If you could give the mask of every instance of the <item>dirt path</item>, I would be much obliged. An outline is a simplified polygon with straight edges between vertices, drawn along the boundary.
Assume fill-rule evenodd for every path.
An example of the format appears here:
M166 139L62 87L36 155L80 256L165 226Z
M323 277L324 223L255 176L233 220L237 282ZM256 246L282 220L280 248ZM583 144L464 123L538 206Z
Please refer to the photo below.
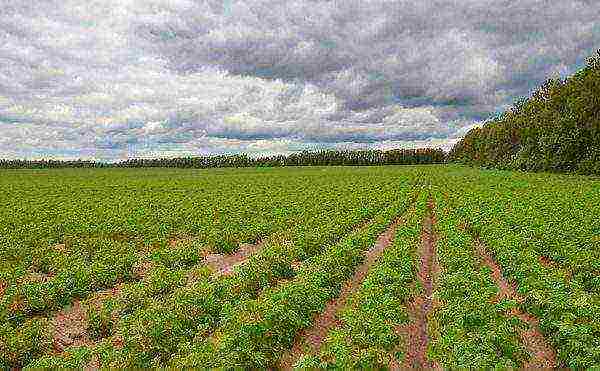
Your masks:
M53 347L56 352L61 353L67 348L71 346L82 346L80 345L94 346L96 342L92 340L88 332L88 322L86 306L92 306L96 308L100 308L103 302L120 294L124 284L120 283L111 288L93 293L86 301L86 305L81 304L80 300L75 300L71 306L58 312L51 320L54 329L53 336Z
M204 263L210 267L215 271L214 276L227 276L233 274L235 266L242 264L252 255L261 250L264 246L267 240L261 240L255 244L244 243L240 245L237 251L232 254L227 255L223 254L209 254L204 257ZM372 217L362 221L353 227L353 231L362 229L368 226L373 221ZM338 239L341 240L342 236Z
M0 281L0 300L2 300L4 296L4 294L8 286L8 285L5 281L1 280Z
M510 311L509 315L516 317L529 325L529 329L519 331L524 345L532 357L524 366L524 368L553 368L557 367L556 356L556 352L547 341L539 329L539 320L533 316L520 310L519 308L515 308ZM519 303L523 303L526 300L516 292L516 285L511 285L504 277L501 268L491 255L485 246L479 239L475 239L475 247L478 254L483 260L484 264L492 270L492 278L498 286L500 290L498 295L494 300L497 302L503 299L514 300Z
M397 219L390 225L386 231L379 236L373 247L366 252L366 258L362 264L358 266L353 275L343 286L339 296L327 304L323 312L318 314L315 318L311 327L302 331L297 337L292 349L281 358L280 367L285 370L291 370L296 362L306 353L312 354L317 353L330 330L342 324L337 317L337 313L346 306L347 299L356 292L366 277L370 268L383 253L388 246L393 242L396 232L397 227L403 222L402 219Z
M60 311L53 319L52 322L54 328L53 343L54 350L59 353L63 352L67 348L71 346L93 345L87 332L87 317L85 309L80 303L79 301L75 301L68 309Z
M436 305L433 298L436 281L436 277L439 275L440 269L439 263L436 254L436 237L433 228L436 223L436 219L434 211L435 206L431 198L428 203L429 213L424 220L421 235L421 243L419 248L420 264L417 278L423 288L423 293L407 304L407 308L410 321L406 327L397 329L397 332L401 334L406 340L406 356L402 365L399 365L395 360L390 366L391 369L413 368L440 368L435 364L427 360L426 353L429 342L429 337L427 327L428 321L428 317Z
M244 243L240 245L238 249L232 254L227 255L223 254L209 254L204 257L204 263L213 269L216 276L227 276L233 274L234 268L235 266L244 262L252 255L256 253L264 247L266 240L262 240L255 244Z

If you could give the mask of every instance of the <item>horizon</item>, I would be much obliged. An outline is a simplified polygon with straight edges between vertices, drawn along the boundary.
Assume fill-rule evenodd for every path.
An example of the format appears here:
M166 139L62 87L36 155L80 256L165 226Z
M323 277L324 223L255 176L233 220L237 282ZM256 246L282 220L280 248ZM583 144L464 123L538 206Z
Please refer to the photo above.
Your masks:
M447 152L467 131L510 107L515 100L529 95L548 78L566 78L585 65L585 59L596 52L600 39L600 3L584 0L570 0L541 5L538 1L502 2L468 0L458 5L451 1L384 0L368 1L186 1L54 1L27 3L18 0L2 0L3 13L0 17L0 158L32 160L85 160L110 163L133 159L246 154L255 158L304 151L439 148Z

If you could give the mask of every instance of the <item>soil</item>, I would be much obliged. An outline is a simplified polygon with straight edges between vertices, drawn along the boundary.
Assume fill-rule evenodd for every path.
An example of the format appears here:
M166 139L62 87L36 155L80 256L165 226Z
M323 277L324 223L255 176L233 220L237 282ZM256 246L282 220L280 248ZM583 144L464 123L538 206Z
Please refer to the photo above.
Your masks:
M266 241L262 240L255 244L251 244L245 243L240 245L238 249L235 253L229 255L219 254L208 254L204 259L205 264L212 268L215 272L215 276L228 276L233 274L235 266L241 264L245 261L252 255L259 251L264 245Z
M88 371L92 371L99 370L101 366L100 364L100 360L98 356L99 355L93 355L91 360L83 369L83 370Z
M435 308L436 301L434 301L433 295L440 268L436 253L436 237L432 227L436 224L436 219L433 211L435 206L430 198L429 205L430 215L425 218L421 234L421 243L419 248L420 264L417 279L423 288L423 293L409 302L407 306L410 321L408 325L396 329L397 332L406 339L406 356L401 367L395 359L389 367L393 369L408 368L439 368L439 366L433 362L427 360L426 354L429 341L428 326L428 318Z
M214 276L229 276L233 274L235 266L242 264L252 255L259 251L263 247L267 240L261 240L255 244L245 243L241 244L236 252L230 255L220 254L207 254L204 258L204 263L210 267L215 271ZM358 224L355 228L356 231L364 228L372 222L372 219L367 219ZM299 261L297 264L292 264L293 269L299 268L301 264ZM171 240L170 244L174 243L175 244L180 241Z
M520 335L524 345L531 356L530 360L524 364L524 368L554 368L557 366L556 357L556 352L547 341L539 329L539 320L533 316L520 310L519 308L513 308L508 315L519 318L530 327L526 330L520 330ZM494 259L480 240L476 240L475 244L477 252L483 260L484 264L492 270L492 278L498 286L500 290L498 295L495 300L496 302L504 299L517 301L519 303L523 303L526 299L517 293L515 284L510 285L504 277L500 266Z
M93 345L87 333L87 318L85 308L82 307L79 301L75 301L72 306L59 312L52 321L54 329L53 340L53 347L56 352L60 353L70 346L74 346Z
M0 300L2 300L4 296L6 288L8 287L8 284L4 281L0 280Z
M567 280L571 280L573 273L569 268L561 266L559 263L546 256L541 255L538 259L541 265L545 267L546 268L560 270L565 276Z
M53 345L55 352L60 353L70 346L80 346L84 345L91 346L96 345L87 332L88 326L86 308L81 305L80 301L76 300L71 306L58 312L52 320L53 328L54 326ZM122 290L124 284L120 283L111 288L96 292L92 294L87 302L88 305L100 308L103 302L110 298L117 296Z
M105 290L99 291L91 295L89 301L88 299L88 304L97 307L95 308L100 308L103 302L113 297L117 296L121 293L124 283L119 283L111 288Z
M55 251L62 253L66 253L68 249L67 248L66 244L57 244L53 247Z
M355 271L353 275L343 286L340 295L335 299L326 304L324 311L316 315L312 326L304 330L299 333L291 350L282 357L280 364L281 368L287 370L292 369L294 364L306 353L312 354L317 353L330 330L339 326L343 323L337 318L337 313L346 306L347 299L356 292L366 277L370 268L393 241L397 227L402 223L399 218L391 224L386 231L379 236L374 246L366 252L364 261Z
M28 273L18 279L17 282L18 284L35 283L42 283L50 281L55 275L53 272L45 273L38 271L34 268L29 270Z
M539 261L544 267L549 268L559 268L559 267L558 263L554 262L553 260L546 256L541 255L540 257L539 255Z
M291 264L292 269L296 272L298 272L302 266L302 262L300 261L293 261Z
M191 236L181 235L179 236L173 237L169 239L167 245L171 248L175 248L179 246L180 245L193 243L195 239L195 237Z

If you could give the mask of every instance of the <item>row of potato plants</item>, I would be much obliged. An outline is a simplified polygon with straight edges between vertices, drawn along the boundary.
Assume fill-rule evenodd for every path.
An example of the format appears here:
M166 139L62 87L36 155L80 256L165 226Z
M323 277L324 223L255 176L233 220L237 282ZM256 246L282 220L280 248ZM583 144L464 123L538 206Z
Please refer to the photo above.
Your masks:
M294 274L290 263L318 252L319 247L338 238L365 217L365 209L341 210L328 216L333 217L324 224L325 215L317 215L300 225L284 238L291 238L292 243L272 243L265 246L262 252L250 258L248 262L239 268L234 276L218 279L209 276L208 271L200 266L194 269L195 279L193 283L186 286L190 273L188 268L198 260L189 260L187 265L178 270L178 265L154 259L155 266L144 280L123 286L118 298L105 301L100 308L90 304L88 314L91 333L100 338L116 334L126 340L124 350L114 349L113 356L102 358L105 363L127 365L146 365L158 357L160 361L175 351L179 342L185 340L201 327L206 331L215 326L227 308L237 301L254 297L267 287ZM161 326L170 326L174 323L180 323L178 335L171 333ZM184 253L195 250L184 245L179 248ZM162 257L173 257L172 251L167 251ZM366 214L367 218L375 209Z
M404 355L404 343L397 329L408 324L409 319L406 304L410 297L415 296L421 288L415 283L416 275L417 248L420 242L420 234L425 213L427 192L422 192L413 210L410 211L398 227L393 243L384 252L368 273L358 291L349 298L346 307L337 314L341 324L330 331L317 354L306 354L294 367L302 369L310 368L343 369L383 369L401 361Z
M342 285L351 275L364 258L364 252L374 244L379 234L385 230L394 218L405 211L409 202L404 200L390 204L389 208L376 217L372 223L365 228L355 231L335 245L328 246L323 252L306 260L293 279L281 283L262 292L257 298L241 301L225 313L218 327L210 337L200 336L191 341L181 344L178 351L169 361L171 367L275 367L282 353L291 347L298 332L311 325L314 315L322 311L328 301L338 296Z
M132 304L125 301L118 304L116 314L112 303L105 303L102 309L105 313L104 317L110 321L114 318L123 318L113 328L118 327L127 349L116 357L126 364L144 366L158 357L158 362L165 362L168 357L177 350L179 344L193 337L209 334L236 304L244 300L255 298L264 290L283 280L292 278L295 274L293 264L317 253L325 246L351 230L359 222L350 210L328 216L334 217L330 222L322 223L316 218L306 222L294 231L265 245L260 252L252 256L242 265L235 269L235 274L230 277L215 278L196 274L192 283L178 288L168 295L154 298L150 293L144 292L137 295L140 300ZM165 334L163 325L180 323L179 331Z
M203 244L213 246L219 251L228 252L240 242L250 242L303 219L302 212L322 203L324 208L332 197L334 202L339 194L350 193L369 204L369 196L375 187L369 184L370 176L359 178L354 184L342 173L323 177L319 174L284 176L280 173L239 171L221 172L149 170L70 170L14 172L1 179L0 200L0 251L2 271L12 268L13 272L26 272L29 267L52 250L52 246L61 243L69 244L74 240L102 238L134 241L144 245L166 243L169 237L178 234L193 235L203 239Z
M567 179L563 176L516 174L505 172L489 171L471 178L453 179L440 175L450 187L446 189L457 217L469 224L472 235L478 237L487 245L509 279L518 284L518 291L526 300L520 305L522 310L536 316L540 321L539 328L555 347L560 365L575 368L585 368L600 365L600 296L598 288L597 257L599 249L600 222L598 206L600 198L598 182L592 179ZM555 261L549 264L543 261L543 257L552 257ZM463 175L469 175L467 171L462 170Z
M35 251L31 253L36 262L34 269L37 273L33 280L21 280L31 272L16 269L3 271L5 282L11 282L2 298L2 329L0 335L6 345L3 362L10 365L22 365L31 360L31 354L40 354L49 349L48 333L49 323L42 318L27 320L30 316L57 309L69 303L71 299L84 297L97 290L113 286L117 282L135 280L135 268L149 260L156 265L157 274L172 276L171 272L159 269L161 265L167 268L187 268L199 262L204 240L195 239L193 248L185 247L175 251L164 243L151 246L149 255L140 254L140 250L148 250L148 246L142 246L138 242L97 239L73 239L68 245L67 251L57 251L46 246L45 252ZM360 195L361 190L357 189L354 197L348 197L334 188L327 193L328 202L320 202L320 197L309 197L312 201L297 207L295 212L301 216L291 220L295 223L291 235L301 249L300 258L310 256L311 250L347 232L352 225L367 218L383 205L385 198L373 197L368 204ZM145 282L129 284L135 294L129 295L143 298L154 292L153 288L147 289ZM105 308L100 310L101 315L91 310L90 317L95 327L94 332L103 333L100 318L106 318L108 312ZM183 281L162 279L166 287L175 287ZM283 220L289 225L289 214L281 213L279 221ZM357 182L349 187L359 188L365 184ZM353 212L338 212L347 208ZM45 329L36 332L29 329ZM321 222L328 219L328 223ZM40 336L33 336L34 332Z
M185 285L189 276L208 278L210 270L202 265L202 248L194 241L181 243L177 248L169 247L156 250L149 254L144 261L152 263L142 280L127 283L121 286L119 297L105 301L100 307L94 304L96 299L93 294L84 304L88 309L89 332L99 338L112 335L120 318L152 302L152 298L157 301L162 301L163 297L177 288ZM52 332L47 320L37 319L9 328L7 323L2 339L16 340L2 354L11 354L9 364L16 365L31 359L30 354L49 350L51 345L48 337ZM232 282L225 280L229 286L243 286L243 292L257 291L274 280L289 275L289 266L287 273L278 271L273 265L282 261L266 261L275 258L293 258L294 254L288 255L284 249L289 247L284 244L275 244L265 248L263 253L251 258L247 264L241 268L238 276L243 278ZM298 244L306 247L303 254L308 254L316 249L315 245L328 239L333 239L337 236L336 232L343 233L342 229L351 227L351 224L339 223L332 225L325 223L318 224L316 217L312 223L305 223L299 232L306 232L305 227L315 226L336 227L330 230L314 228L311 234L299 234ZM90 287L90 280L101 277L95 269L84 262L64 272L80 278L79 285L86 285L75 294L83 296ZM56 299L47 292L42 293L30 290L28 285L24 285L27 294L26 299L21 308L9 308L9 314L13 310L25 310L35 303L32 298L39 300L40 307L49 302L54 303ZM118 271L118 266L109 264L104 266L107 273L113 274L113 280L105 283L102 288L109 287L116 282L115 277ZM106 253L98 256L116 256L133 261L139 258L131 254L115 255ZM27 328L40 328L39 336L28 336ZM74 290L79 286L72 286L73 279L64 286ZM227 288L219 287L220 292L228 292ZM53 285L61 281L55 280L46 286ZM362 210L360 214L351 214L355 217L362 216ZM357 220L349 219L355 225ZM116 249L110 252L120 254ZM33 345L39 343L39 348Z
M499 289L491 277L491 271L476 254L472 237L458 227L460 220L455 217L440 192L436 192L437 216L436 230L437 238L437 256L441 268L435 295L439 303L429 320L430 338L428 357L443 367L448 369L467 368L484 369L519 368L528 357L520 338L519 329L526 325L518 319L508 316L508 311L517 303L504 299L495 304L495 298Z
M65 306L74 298L83 297L92 292L113 286L116 282L133 280L135 268L148 258L147 247L125 241L117 241L109 239L79 239L69 241L61 250L48 246L35 252L35 258L26 270L13 270L11 275L5 275L8 288L5 293L0 308L0 320L19 323L28 317ZM341 198L336 204L316 205L305 205L302 215L330 215L338 207L357 207ZM153 260L175 259L166 265L172 265L179 261L175 258L179 256L171 251L164 252L169 247L164 244L152 247L149 259ZM248 236L237 241L235 247L224 248L208 244L201 236L193 238L194 244L216 252L233 252L243 240L256 242L256 237ZM275 221L268 233L281 233L290 220L281 219ZM302 230L298 236L307 247L312 243L311 239L320 237ZM361 208L355 218L364 218L380 205L376 204ZM199 259L197 250L190 250L191 257L180 257L184 263L190 260L195 264ZM337 223L330 227L342 230L348 225ZM225 240L229 234L240 233L230 229L224 232ZM301 226L312 227L310 223Z

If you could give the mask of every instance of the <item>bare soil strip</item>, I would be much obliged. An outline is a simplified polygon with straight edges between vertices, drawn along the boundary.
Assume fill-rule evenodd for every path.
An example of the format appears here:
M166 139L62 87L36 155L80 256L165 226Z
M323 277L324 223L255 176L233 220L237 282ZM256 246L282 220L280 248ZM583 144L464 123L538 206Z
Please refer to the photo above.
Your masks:
M215 271L214 276L228 276L233 274L235 266L242 264L252 255L260 251L267 241L267 239L261 239L258 243L254 244L245 243L241 244L236 252L230 255L218 254L207 254L204 258L204 263L210 267ZM352 229L355 231L365 228L374 220L371 218L362 221ZM297 266L301 266L300 262Z
M53 318L52 323L54 328L53 343L54 350L59 353L63 352L67 348L71 346L93 345L87 332L87 317L85 308L81 306L80 302L76 300L70 308L61 311Z
M427 360L426 353L429 342L428 327L428 318L432 312L436 304L433 298L437 277L440 271L440 267L436 254L436 238L433 228L436 222L434 211L435 206L431 198L428 203L429 214L424 220L421 235L421 243L419 248L420 264L417 278L423 288L423 293L407 304L410 323L403 328L397 328L397 332L406 338L406 356L402 365L400 367L395 360L389 367L393 369L410 368L440 368L436 364Z
M385 232L380 235L373 247L366 252L364 261L355 271L353 275L343 286L340 295L335 299L329 302L322 313L317 314L311 327L300 332L297 337L292 349L283 356L280 362L280 367L285 370L289 370L293 368L294 364L306 353L313 354L319 351L322 344L330 330L341 325L341 321L337 317L337 313L346 306L347 299L356 292L366 277L370 268L384 252L387 247L391 245L395 237L397 227L404 221L401 219L396 219L388 228Z
M85 345L92 346L96 344L90 337L87 331L88 325L86 310L77 299L69 308L60 311L52 318L52 322L54 330L53 341L54 352L61 353L67 348L71 346L78 346ZM264 243L263 241L257 244L242 244L236 253L232 255L228 255L212 254L205 257L204 262L215 270L217 275L223 275L232 274L234 265L243 261L262 247ZM122 284L118 284L112 288L96 292L90 295L89 305L99 308L105 300L120 295ZM134 268L134 274L137 279L143 279L147 273L153 266L152 262L147 260L142 260Z
M97 343L90 338L88 331L88 320L86 311L86 307L81 305L80 301L75 300L71 306L58 312L52 319L52 324L54 329L53 338L53 347L55 352L61 353L67 348L71 346L81 346L83 345L92 346ZM100 308L103 302L120 294L124 283L120 283L111 288L94 293L88 300L88 305Z
M61 244L57 244L53 246L53 249L58 252L62 253L66 253L68 250L66 244L62 243Z
M561 268L559 264L548 257L543 255L540 255L539 257L539 261L544 267L548 268L552 268L559 269Z
M520 310L519 308L513 308L509 314L520 319L529 325L529 330L522 330L520 334L524 345L532 357L524 366L524 368L553 368L557 367L556 352L544 337L539 328L539 320L533 316ZM483 260L484 264L492 270L492 278L498 286L500 290L498 296L494 299L497 302L503 299L514 300L519 303L523 303L526 299L516 292L516 285L511 285L504 277L501 268L488 251L484 245L479 239L475 239L475 247L477 252Z
M219 254L209 254L204 257L204 263L215 270L215 276L227 276L233 274L233 270L235 266L242 263L252 255L259 251L265 244L267 240L262 240L255 244L249 244L247 243L241 244L235 253L229 255Z
M4 296L5 290L7 289L8 285L5 281L0 280L0 300L2 300Z

